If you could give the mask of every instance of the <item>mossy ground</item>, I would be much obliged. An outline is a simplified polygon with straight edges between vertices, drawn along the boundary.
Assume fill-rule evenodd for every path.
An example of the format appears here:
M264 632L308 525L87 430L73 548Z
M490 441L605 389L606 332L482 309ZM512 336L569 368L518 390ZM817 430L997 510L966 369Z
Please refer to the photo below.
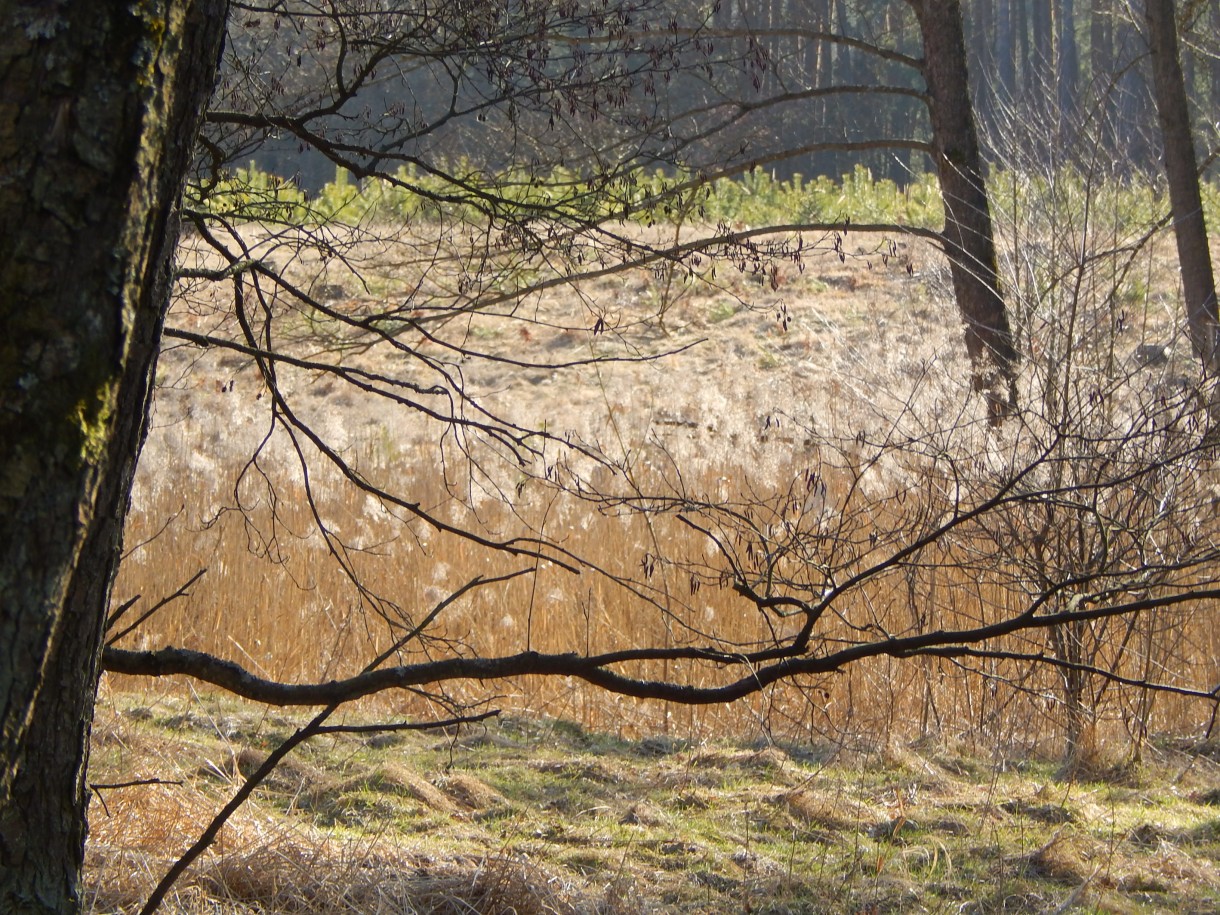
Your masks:
M301 747L267 781L170 897L171 912L620 913L1020 912L1209 913L1220 911L1220 769L1214 744L1149 748L1143 762L1088 776L1065 777L1055 762L979 757L951 747L920 745L864 755L831 747L689 742L664 736L627 741L553 720L502 718L451 733L328 735ZM171 861L189 844L237 785L303 717L213 701L110 694L99 713L89 779L96 786L159 778L159 783L95 789L88 860L91 911L134 911Z

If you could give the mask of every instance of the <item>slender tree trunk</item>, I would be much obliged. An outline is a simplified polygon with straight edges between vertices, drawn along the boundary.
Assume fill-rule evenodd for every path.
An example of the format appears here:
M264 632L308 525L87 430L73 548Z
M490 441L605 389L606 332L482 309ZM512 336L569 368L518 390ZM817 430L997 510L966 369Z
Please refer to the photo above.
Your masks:
M885 34L893 36L893 46L903 53L917 58L919 52L919 41L914 21L905 5L897 0L890 0L887 10L887 17ZM909 137L917 135L923 112L913 98L890 101L887 106L888 135L894 137ZM883 174L900 186L906 186L914 175L911 149L893 149L884 159ZM902 75L894 80L896 84L917 88L919 80L918 73L904 67Z
M0 673L0 909L5 913L77 912L85 827L84 775L98 674L100 645L135 463L142 442L176 235L175 213L198 119L216 76L226 5L222 0L146 0L139 4L0 0L0 250L0 643L6 650Z
M1152 63L1154 95L1164 144L1164 163L1169 186L1173 222L1182 277L1189 331L1193 348L1209 377L1220 374L1220 361L1216 289L1202 204L1188 101L1180 63L1175 10L1172 0L1144 0L1144 11Z
M1033 53L1032 40L1031 3L1041 0L1017 0L1013 4L1014 37L1016 44L1016 55L1018 72L1017 81L1017 93L1024 107L1027 112L1036 72L1032 62Z
M1099 141L1103 150L1117 161L1117 89L1115 84L1117 69L1115 57L1112 0L1091 0L1090 13L1090 82L1101 103L1101 133Z
M1015 29L1016 0L998 0L995 39L998 86L997 93L1000 105L1005 108L1008 116L1012 116L1012 109L1016 94L1017 79Z
M1056 73L1058 104L1061 120L1073 125L1077 120L1080 73L1079 49L1076 34L1076 14L1074 0L1057 0L1055 11L1056 21Z
M1148 49L1144 31L1131 16L1121 16L1115 25L1115 66L1119 75L1117 81L1116 134L1116 158L1146 175L1154 173L1158 168L1156 143L1151 130L1154 103L1148 80Z
M987 138L993 137L996 127L996 75L997 71L996 44L998 32L996 8L996 0L977 0L973 5L972 27L968 43L971 55L969 63L973 86L973 94L980 127Z
M1026 95L1032 109L1042 114L1051 108L1056 97L1053 90L1055 58L1052 6L1051 0L1032 0L1030 12L1031 44L1027 70Z
M1056 90L1056 53L1054 23L1054 8L1051 0L1031 0L1028 13L1029 51L1025 61L1025 81L1023 87L1022 117L1031 125L1042 125L1049 142L1040 145L1037 152L1038 161L1047 166L1057 157L1052 147L1062 142L1063 113L1058 106L1058 94Z
M842 45L835 45L832 81L829 85L842 84L856 84L859 79L856 66L857 52ZM856 120L856 112L841 99L834 99L830 102L832 115L829 122L836 135L847 135ZM857 35L851 28L847 0L831 0L830 18L829 22L831 30L842 36ZM853 154L841 152L831 152L833 166L832 175L837 177L849 171L858 160Z
M964 322L967 351L972 363L974 389L985 394L992 419L997 421L1015 407L1016 352L1005 306L999 291L995 243L975 123L970 100L961 10L959 0L909 0L915 11L924 43L924 68L930 105L934 152L945 210L944 242L950 263L956 300Z
M817 66L815 74L815 88L822 89L833 85L836 76L835 69L837 48L829 42L818 42L817 57ZM811 159L811 174L816 175L820 173L837 176L837 158L833 152L814 153ZM815 30L829 31L831 26L831 9L830 0L814 0L814 18L812 26ZM834 114L834 103L828 98L818 99L814 120L816 124L829 125Z

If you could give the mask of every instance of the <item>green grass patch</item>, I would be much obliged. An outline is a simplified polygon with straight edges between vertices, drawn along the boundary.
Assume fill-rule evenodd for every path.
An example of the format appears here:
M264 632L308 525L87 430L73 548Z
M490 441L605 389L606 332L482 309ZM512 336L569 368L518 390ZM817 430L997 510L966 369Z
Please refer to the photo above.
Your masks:
M589 732L570 722L507 717L454 734L330 735L301 748L269 778L213 851L213 867L240 869L233 856L258 854L263 867L289 869L301 854L311 855L304 896L244 899L229 912L327 911L337 898L361 898L365 882L397 868L392 889L404 911L424 911L437 874L452 875L467 905L485 905L498 893L536 898L534 911L673 912L1041 912L1075 900L1083 911L1123 913L1215 911L1220 870L1220 765L1181 746L1161 751L1120 782L1064 780L1052 760L994 764L942 746L860 757L833 748L697 744L661 736L632 741ZM106 900L140 898L139 872L107 870L106 865L143 852L151 814L167 847L182 848L292 725L292 716L260 714L232 703L167 699L153 705L120 695L100 713L89 780L106 785L148 776L176 782L99 791L107 805L94 805L90 878L97 911L109 911ZM197 912L219 902L215 876L187 874L175 912ZM494 868L499 890L479 880ZM149 864L145 883L160 872Z

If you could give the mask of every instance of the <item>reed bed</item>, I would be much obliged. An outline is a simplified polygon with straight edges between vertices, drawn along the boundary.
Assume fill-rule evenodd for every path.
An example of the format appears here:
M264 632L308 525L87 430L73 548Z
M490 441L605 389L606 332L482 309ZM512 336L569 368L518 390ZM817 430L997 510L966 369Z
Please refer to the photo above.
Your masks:
M1175 335L1167 254L1154 250L1139 275L1144 291L1064 317L1053 301L1028 294L1019 313L1031 358L1022 376L1023 417L996 431L972 395L943 263L931 252L907 247L884 268L863 248L758 277L746 271L673 296L672 278L639 271L538 296L466 322L452 338L492 358L458 358L406 329L392 333L454 373L490 428L546 431L514 452L497 435L430 417L362 390L325 365L398 375L423 386L430 377L396 347L355 345L339 317L361 321L416 289L435 255L351 237L338 268L292 234L248 226L242 243L327 303L324 311L273 290L244 289L285 351L314 368L279 367L277 402L248 353L172 339L162 356L151 434L138 471L114 602L130 606L113 630L120 648L188 647L232 660L266 679L305 683L352 676L470 580L523 573L455 600L386 663L535 652L597 653L642 646L751 650L790 638L801 618L763 611L732 588L734 576L810 601L858 575L817 622L814 654L899 634L971 628L1020 613L1078 576L1121 600L1215 587L1219 476L1199 428L1187 354L1154 348ZM1199 690L1220 681L1220 631L1210 602L1188 601L1107 621L991 639L989 657L868 657L818 677L792 677L729 705L675 705L620 697L575 680L539 676L384 693L355 704L353 721L438 721L458 710L506 712L495 729L379 742L355 735L302 747L233 819L167 902L171 911L652 912L634 888L667 873L678 887L666 911L711 911L711 894L745 908L800 898L809 910L913 908L914 887L946 887L946 911L969 897L1042 909L1082 896L1214 900L1214 778L1213 704L1028 661L1049 653L1128 678ZM92 911L133 911L258 757L299 725L299 713L241 707L191 680L104 678L90 781L154 774L163 781L98 792L89 849ZM1131 812L1074 809L1075 777L1109 773L1115 786L1142 777L1128 764L1142 755L1165 760L1152 788L1130 788ZM170 325L237 341L230 288L185 287ZM647 661L616 668L638 677L714 687L744 673L715 663ZM758 828L775 831L774 869L741 874ZM487 541L547 541L550 562L488 548L458 529ZM972 516L1022 467L1027 489ZM1152 795L1178 799L1172 829L1146 809ZM426 293L440 299L461 284L441 270ZM454 778L481 786L488 808L454 789ZM947 813L919 810L917 799L939 792ZM216 259L188 249L183 263L212 269ZM734 758L769 773L756 785ZM314 429L333 451L324 455L301 429ZM861 790L844 821L845 785ZM1157 573L1139 588L1140 563ZM687 872L708 866L706 887Z
M302 683L348 676L467 581L535 567L524 576L470 593L445 609L420 639L402 649L397 660L406 663L455 654L488 657L525 651L598 653L646 645L758 646L782 637L800 623L763 614L718 578L717 549L675 513L628 511L625 498L576 496L530 481L503 501L484 499L475 510L435 466L435 450L423 445L390 461L370 443L352 462L380 486L409 467L412 496L435 516L497 538L546 536L591 564L576 574L555 564L515 558L433 529L324 469L313 473L308 486L287 460L264 459L260 473L181 477L171 468L143 469L116 596L142 596L134 611L174 592L200 570L207 570L185 596L168 604L119 643L125 647L183 646L226 657L269 679ZM1061 752L1066 727L1061 673L1013 660L963 664L947 658L865 659L823 677L794 679L729 706L674 706L611 695L578 681L537 677L490 684L450 683L442 691L454 703L571 720L630 738L664 734L695 740L748 734L781 740L833 740L862 749L932 739L1015 752ZM862 640L872 633L967 628L1023 610L1016 559L1001 555L992 534L950 536L929 556L889 571L848 595L841 616L819 626L818 637L828 648ZM808 461L787 471L784 485L768 487L714 465L684 480L687 496L736 511L753 512L756 529L833 523L825 546L843 576L927 527L945 510L944 479L904 470L901 507L890 491L859 486L867 468L820 463L837 514L820 506L791 509L790 491L808 472ZM1208 683L1220 653L1211 611L1187 604L1099 632L1091 660L1125 675L1188 684ZM1094 746L1124 753L1151 733L1196 733L1207 724L1207 708L1194 701L1117 688L1101 691L1087 712ZM711 686L741 675L712 665L649 663L623 666L635 676ZM400 693L379 697L375 706L397 716L426 718L443 714L427 695ZM998 640L992 647L1028 653L1048 650L1044 631ZM783 576L805 584L818 557L784 558ZM630 491L664 491L663 472L633 475Z
M808 249L798 269L709 273L688 289L665 274L637 271L556 288L442 325L462 348L460 358L405 325L366 341L371 313L402 319L397 299L427 290L429 302L456 296L463 271L491 267L418 238L332 230L321 240L298 229L249 226L238 236L247 252L274 262L293 288L317 291L309 302L254 284L243 288L269 339L314 367L280 366L276 406L249 353L173 342L163 355L152 431L139 471L115 596L135 618L204 570L197 582L117 642L123 647L183 646L229 658L267 678L301 683L350 676L472 578L527 573L461 597L398 654L397 662L535 651L596 653L640 646L713 646L730 652L782 641L801 621L761 611L731 588L730 560L808 600L861 573L989 495L1024 460L1045 491L1092 493L1092 504L1065 514L1068 529L1033 534L1047 499L1034 495L970 521L842 594L814 635L826 650L891 634L967 628L1020 613L1039 591L1078 572L1105 513L1129 563L1157 542L1161 592L1211 580L1205 557L1215 534L1212 460L1206 449L1184 450L1162 474L1148 476L1166 424L1192 422L1193 395L1179 383L1188 353L1149 368L1131 354L1174 333L1169 255L1151 246L1140 275L1144 297L1082 309L1029 293L1017 310L1032 358L1021 380L1029 417L998 431L988 426L971 393L943 258L911 244ZM878 748L927 738L1019 752L1061 753L1070 734L1104 756L1127 752L1154 733L1196 733L1210 725L1206 702L1118 687L1089 676L1072 691L1062 671L1014 658L881 657L861 660L820 677L792 679L728 706L675 706L614 696L575 681L534 678L380 696L376 706L398 717L445 716L445 703L565 718L628 737L662 733L694 740L747 734ZM1135 679L1206 689L1217 680L1217 629L1210 607L1186 603L1073 632L1074 648L1038 629L988 644L1015 655L1073 651L1072 659ZM323 365L397 374L421 386L442 376L466 413L498 430L545 430L551 437L524 456L495 435L372 396ZM230 288L184 284L170 325L237 340ZM632 675L711 687L743 672L689 662L624 665ZM515 558L444 529L450 526L496 542L528 537L555 544L564 563ZM197 242L184 248L183 265L215 269L218 261ZM283 419L286 409L334 449L329 457ZM1142 489L1173 491L1172 525ZM1037 278L1026 251L1011 282ZM1127 484L1107 482L1126 461L1135 469ZM1110 289L1099 275L1090 302Z

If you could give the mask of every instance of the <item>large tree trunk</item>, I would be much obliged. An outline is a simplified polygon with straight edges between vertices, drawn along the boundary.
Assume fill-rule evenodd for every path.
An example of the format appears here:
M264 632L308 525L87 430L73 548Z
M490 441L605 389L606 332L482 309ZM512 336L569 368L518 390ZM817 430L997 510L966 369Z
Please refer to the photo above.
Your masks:
M961 10L959 0L909 0L915 11L924 44L924 69L929 97L934 151L945 211L944 241L950 264L956 300L964 322L967 351L972 362L974 389L985 394L993 421L1001 418L1015 406L1016 351L1005 306L999 291L994 237L969 89Z
M1169 186L1173 222L1182 278L1189 332L1194 350L1209 377L1220 374L1220 361L1216 290L1200 190L1189 108L1180 62L1175 12L1172 0L1145 0L1145 16L1153 73L1153 88L1164 147L1164 163Z
M76 912L85 833L85 770L102 635L134 467L144 433L176 234L176 209L199 115L215 81L226 9L225 0L147 0L138 4L1 0L0 10L0 255L0 642L5 651L0 676L0 912Z

